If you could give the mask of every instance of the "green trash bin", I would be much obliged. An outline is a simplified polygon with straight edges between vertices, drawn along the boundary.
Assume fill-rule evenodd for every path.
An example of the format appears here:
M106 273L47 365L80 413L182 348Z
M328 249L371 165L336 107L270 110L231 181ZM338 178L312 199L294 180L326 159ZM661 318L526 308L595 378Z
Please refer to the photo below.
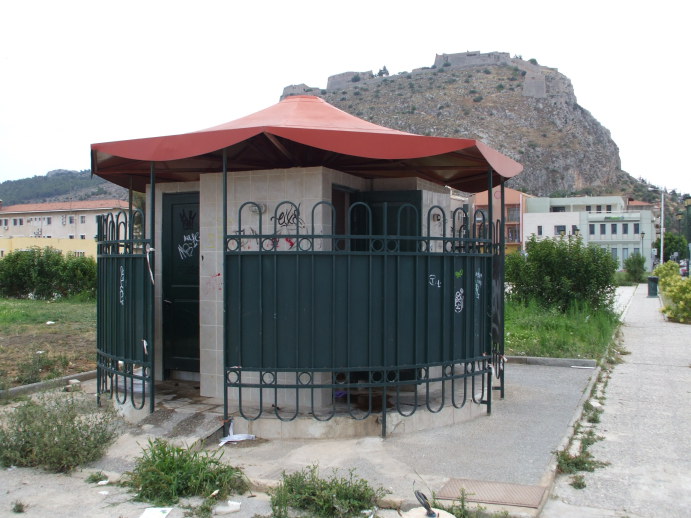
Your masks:
M648 297L657 297L658 295L658 282L659 278L656 276L649 276L648 279Z

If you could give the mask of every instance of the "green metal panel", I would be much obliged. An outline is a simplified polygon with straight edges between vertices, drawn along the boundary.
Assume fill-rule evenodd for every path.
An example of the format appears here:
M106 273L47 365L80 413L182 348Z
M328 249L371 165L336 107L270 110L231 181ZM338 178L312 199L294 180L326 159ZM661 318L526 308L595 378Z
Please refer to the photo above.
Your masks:
M128 400L137 408L143 408L149 391L149 402L153 404L153 314L151 301L152 289L152 275L150 259L147 252L150 242L136 236L143 233L143 215L139 210L130 214L123 212L98 216L97 309L97 361L98 395L108 393L122 403Z
M346 228L345 233L330 235L300 233L301 228L263 231L269 227L255 204L246 203L237 215L237 228L230 229L226 238L225 271L226 321L225 386L239 389L241 416L254 420L262 414L263 403L251 413L242 401L242 390L262 388L259 399L272 392L274 412L280 419L293 419L298 414L297 391L333 389L334 402L331 411L307 408L316 419L330 419L340 408L358 420L377 410L375 401L394 397L396 411L408 416L421 403L434 413L442 409L447 396L457 408L471 399L479 403L490 400L492 345L491 328L494 249L491 238L491 224L481 215L471 218L461 210L447 215L438 206L423 215L416 200L408 193L390 203L377 192L372 205L355 201L346 215L347 225L332 221L331 228ZM283 416L276 402L279 389L296 393L294 412ZM260 214L258 229L249 234L242 224L250 207ZM298 205L288 204L299 220L306 220L303 229L314 229L317 222L300 213ZM435 236L429 231L432 214L441 215L442 236ZM413 407L402 405L404 388L415 386ZM357 412L354 399L365 390L366 410ZM443 392L440 406L433 397L431 389L441 383ZM331 381L314 381L319 373L330 373ZM279 373L294 373L295 381L287 381ZM245 373L257 373L254 378L245 377ZM289 250L279 244L290 243ZM482 395L477 399L477 385Z

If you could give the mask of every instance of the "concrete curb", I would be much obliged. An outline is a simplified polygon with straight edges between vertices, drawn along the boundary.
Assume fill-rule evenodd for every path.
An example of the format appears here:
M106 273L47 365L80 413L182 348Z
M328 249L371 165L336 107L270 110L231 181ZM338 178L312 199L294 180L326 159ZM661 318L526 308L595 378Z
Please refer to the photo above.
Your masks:
M76 379L80 381L86 381L96 378L97 370L66 376L32 384L15 387L5 390L0 391L0 399L17 397L21 395L30 394L66 385L69 380Z
M560 358L528 357L526 356L507 356L506 359L507 363L548 366L557 367L593 368L597 368L597 361L593 359L582 359Z

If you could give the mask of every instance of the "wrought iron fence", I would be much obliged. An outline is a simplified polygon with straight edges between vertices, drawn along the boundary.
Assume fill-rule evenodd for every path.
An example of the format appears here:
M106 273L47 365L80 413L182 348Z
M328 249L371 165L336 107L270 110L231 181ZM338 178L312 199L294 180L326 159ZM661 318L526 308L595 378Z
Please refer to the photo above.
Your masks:
M481 211L469 216L462 208L449 212L435 205L424 213L411 204L369 206L365 203L353 203L339 218L336 206L320 201L306 215L296 203L279 202L269 218L261 204L247 202L238 207L236 222L225 237L225 338L224 369L225 419L233 412L252 421L269 412L282 421L308 414L322 421L344 414L358 420L381 413L382 435L386 435L386 411L395 411L407 417L420 408L439 413L448 404L460 409L468 402L483 403L491 411L492 371L498 376L503 363L503 341L500 349L496 340L502 323L496 314L499 283L496 273L499 247L492 237L499 235Z
M122 405L128 401L137 409L143 408L148 398L151 412L154 406L153 361L153 306L152 302L153 270L150 241L144 238L144 217L140 210L128 212L123 211L98 216L97 251L98 255L97 324L97 387L98 401L104 393Z

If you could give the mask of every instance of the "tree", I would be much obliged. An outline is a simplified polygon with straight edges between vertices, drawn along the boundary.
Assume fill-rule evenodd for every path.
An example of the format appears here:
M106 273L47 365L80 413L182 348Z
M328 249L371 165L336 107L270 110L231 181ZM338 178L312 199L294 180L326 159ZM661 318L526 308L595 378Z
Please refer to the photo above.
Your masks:
M506 281L511 284L511 296L522 302L534 301L546 307L553 307L565 312L572 304L587 304L594 308L611 307L614 299L615 285L614 278L618 262L605 250L595 245L585 246L581 237L572 236L538 241L533 235L526 245L526 255L517 252L506 257Z
M623 264L628 278L631 282L642 282L645 271L645 258L641 255L637 253L634 253L624 260Z
M671 255L678 251L678 259L683 259L688 258L688 243L685 237L679 234L670 232L665 232L664 237L664 260L669 262ZM653 247L657 249L659 255L660 247L660 240L659 238L653 243Z

